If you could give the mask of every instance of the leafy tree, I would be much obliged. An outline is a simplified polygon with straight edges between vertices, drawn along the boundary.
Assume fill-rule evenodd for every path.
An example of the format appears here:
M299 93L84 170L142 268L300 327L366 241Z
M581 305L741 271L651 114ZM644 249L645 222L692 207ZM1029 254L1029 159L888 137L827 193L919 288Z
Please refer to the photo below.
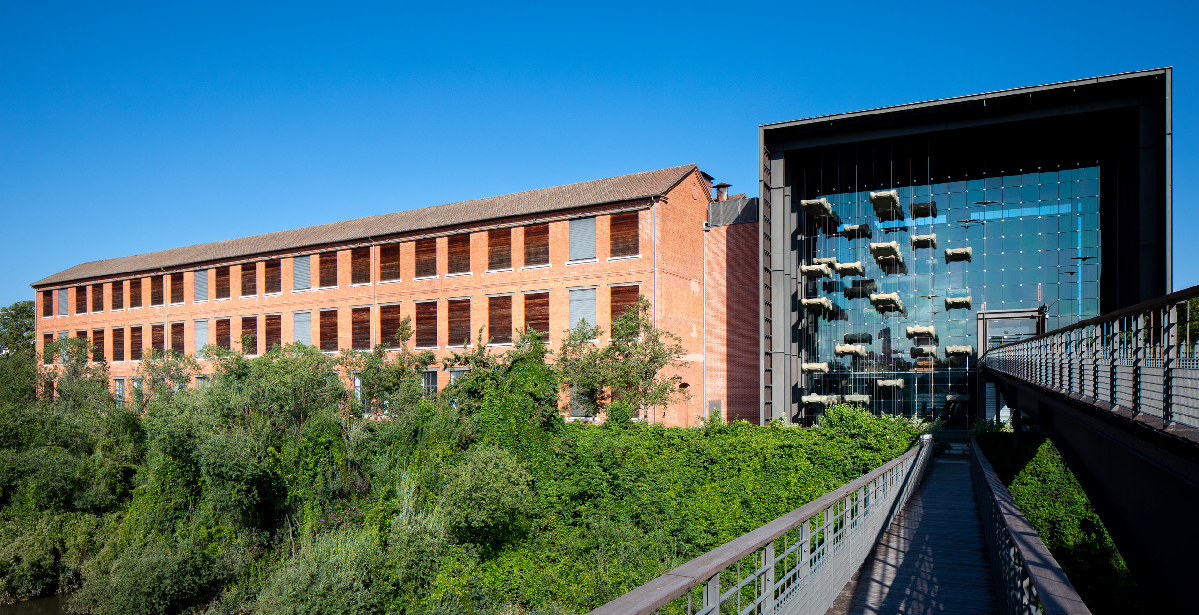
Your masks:
M169 350L164 351L152 348L144 354L135 372L133 395L134 408L144 414L152 403L169 401L178 393L186 390L195 374L200 372L199 364L193 356Z
M362 384L359 395L355 401L361 412L381 414L386 413L392 403L415 404L421 392L421 375L435 359L434 352L427 350L415 353L407 345L413 334L410 315L401 320L395 336L398 351L393 351L388 344L378 344L370 352L347 350L342 351L338 364L347 379L352 380L356 375Z
M667 368L678 367L684 350L678 337L653 325L648 301L642 297L614 322L609 343L601 347L592 342L603 335L602 329L582 322L569 331L558 355L557 368L563 387L572 394L572 400L598 412L609 410L609 419L622 420L626 415L646 416L656 408L689 395L679 387L679 377L666 374Z
M36 397L37 375L37 363L34 344L35 328L34 305L32 301L21 301L0 309L0 403L8 402L22 404L31 402Z
M0 307L0 356L8 357L20 352L31 351L34 347L35 323L34 301L19 301L7 307Z
M109 375L107 363L103 360L93 361L95 355L92 343L87 338L62 338L46 345L45 354L60 357L60 363L40 366L38 378L43 391L49 393L43 397L46 401L68 408L103 410L112 406L114 401L109 389Z

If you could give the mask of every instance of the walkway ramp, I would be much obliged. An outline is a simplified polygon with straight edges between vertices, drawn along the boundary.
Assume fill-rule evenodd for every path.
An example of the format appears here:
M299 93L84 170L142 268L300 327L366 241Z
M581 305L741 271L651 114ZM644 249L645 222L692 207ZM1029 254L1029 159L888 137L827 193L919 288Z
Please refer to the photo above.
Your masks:
M867 615L901 613L916 615L928 613L951 614L982 614L998 612L991 567L967 461L938 459L933 462L921 486L897 515L857 572L840 593L828 615Z

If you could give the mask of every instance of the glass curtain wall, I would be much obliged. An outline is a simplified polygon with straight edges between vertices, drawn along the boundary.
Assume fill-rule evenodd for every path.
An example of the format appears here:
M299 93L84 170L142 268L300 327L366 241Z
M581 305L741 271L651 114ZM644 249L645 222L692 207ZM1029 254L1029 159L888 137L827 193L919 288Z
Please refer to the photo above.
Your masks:
M810 302L800 332L805 353L808 396L834 396L863 403L882 413L923 417L946 416L962 427L974 377L975 362L984 341L975 339L977 311L1047 306L1049 330L1098 315L1101 270L1099 166L1091 166L1050 172L1026 173L873 190L895 190L903 219L881 220L871 201L871 190L821 192L808 184L805 201L827 199L833 216L813 214L819 207L808 209L801 265L827 265L831 277L816 269L806 278L800 270L804 299L829 299L822 307ZM896 295L903 310L881 312L871 295ZM902 262L880 258L877 244L896 243Z

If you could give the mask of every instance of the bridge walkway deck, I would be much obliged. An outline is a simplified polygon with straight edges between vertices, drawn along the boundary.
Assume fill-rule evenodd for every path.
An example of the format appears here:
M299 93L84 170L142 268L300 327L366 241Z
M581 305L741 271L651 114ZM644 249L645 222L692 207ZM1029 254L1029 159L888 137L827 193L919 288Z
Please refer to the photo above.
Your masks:
M901 613L919 615L928 613L973 615L999 612L991 567L974 492L968 461L936 459L918 490L884 533L875 548L837 598L827 615L865 615Z

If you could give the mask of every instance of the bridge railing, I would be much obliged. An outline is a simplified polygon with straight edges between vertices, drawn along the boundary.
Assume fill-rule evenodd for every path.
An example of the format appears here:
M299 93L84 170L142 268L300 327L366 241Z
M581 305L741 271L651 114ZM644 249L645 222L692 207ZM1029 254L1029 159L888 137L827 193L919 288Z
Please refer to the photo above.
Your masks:
M592 611L591 615L646 615L657 612L667 613L761 615L824 614L870 552L881 535L918 485L932 457L932 440L926 435L919 445L903 455L848 484L765 525L708 552Z
M990 349L980 360L983 366L1114 411L1126 410L1130 415L1160 419L1156 427L1165 428L1176 427L1199 428L1199 285L1147 302L1024 340Z
M970 463L974 489L996 584L996 592L1002 612L1008 615L1091 615L1089 611L1051 553L1016 505L976 442L972 442Z

